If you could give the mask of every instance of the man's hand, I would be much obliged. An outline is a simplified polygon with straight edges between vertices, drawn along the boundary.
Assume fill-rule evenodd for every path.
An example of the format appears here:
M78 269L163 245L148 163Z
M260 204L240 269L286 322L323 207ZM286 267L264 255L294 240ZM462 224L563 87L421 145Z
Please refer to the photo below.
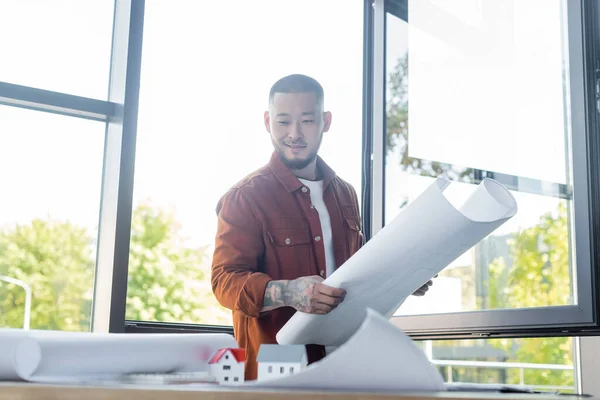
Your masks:
M338 306L344 299L346 294L345 290L328 286L322 283L323 279L319 276L308 276L299 278L290 282L290 289L292 292L292 299L289 305L301 312L319 314L327 314Z
M328 286L322 283L323 279L319 276L308 276L289 281L283 280L269 282L266 288L262 311L266 311L285 306L292 307L301 312L316 314L327 314L338 306L344 299L346 294L345 290Z
M433 280L430 280L427 282L413 293L412 295L417 296L424 296L429 289L429 287L433 285ZM434 278L438 276L437 273L434 277Z

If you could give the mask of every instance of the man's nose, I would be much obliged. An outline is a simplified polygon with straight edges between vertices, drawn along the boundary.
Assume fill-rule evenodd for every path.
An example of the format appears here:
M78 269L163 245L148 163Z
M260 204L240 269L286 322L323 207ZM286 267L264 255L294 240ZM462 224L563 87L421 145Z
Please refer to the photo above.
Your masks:
M295 123L290 124L288 135L291 139L296 140L303 137L301 126L302 125L298 122L293 122Z

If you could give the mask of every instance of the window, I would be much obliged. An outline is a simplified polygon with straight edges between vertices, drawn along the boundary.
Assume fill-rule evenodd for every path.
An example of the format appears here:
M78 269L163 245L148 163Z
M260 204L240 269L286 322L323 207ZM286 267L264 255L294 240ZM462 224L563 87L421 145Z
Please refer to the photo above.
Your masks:
M553 392L572 393L576 391L573 345L574 338L546 337L541 338L454 340L426 341L417 342L430 358L446 382L493 383L516 385L524 385L536 390Z
M289 370L290 374L293 374L294 372L294 367L290 367Z
M224 381L229 381L229 377L225 376L227 377L224 377Z
M326 106L333 114L332 128L325 135L320 154L339 175L354 185L358 193L361 187L362 99L362 0L308 0L296 1L260 0L251 2L236 2L234 8L227 2L150 1L146 3L135 173L134 199L126 315L128 320L219 325L231 325L231 311L223 308L217 302L210 287L210 269L216 225L215 207L221 195L241 178L268 162L273 147L262 122L271 84L284 75L300 72L313 76L324 85ZM305 29L308 20L312 29Z
M285 369L284 367L280 367L280 374L283 374Z
M114 7L114 1L89 1L83 2L76 0L20 0L0 3L0 37L8 39L0 41L0 52L2 59L0 66L0 80L5 82L65 93L105 100L108 93Z
M0 184L2 188L0 199L0 327L77 331L90 331L95 269L95 253L97 237L104 144L105 124L98 122L0 105L0 172Z
M456 181L447 195L456 203L484 177L495 178L510 188L520 204L520 214L443 270L429 296L409 299L392 320L416 339L469 338L465 340L425 340L417 342L449 380L496 381L567 390L573 385L573 344L565 337L502 338L514 336L571 335L598 329L596 265L599 251L589 243L599 236L600 166L594 59L598 59L597 3L536 0L514 1L402 0L258 1L224 5L187 2L97 2L26 0L0 4L0 35L12 38L0 44L0 138L0 181L4 190L0 200L0 327L73 330L89 330L123 332L124 319L177 322L177 331L212 328L195 324L230 324L230 314L215 303L207 283L217 199L231 184L265 161L271 150L261 122L267 90L274 80L287 73L305 72L324 83L328 108L334 112L334 123L323 144L321 155L358 189L364 176L363 207L375 233L440 173ZM311 42L318 43L311 58L301 51L278 54L290 42ZM145 29L139 124L137 119L142 25ZM364 140L363 171L357 161Z
M391 2L386 15L385 82L385 164L384 223L389 222L438 176L446 176L454 182L445 193L450 202L458 205L485 176L495 179L509 188L517 200L519 209L517 215L453 262L439 275L427 296L409 298L396 313L398 323L407 330L437 330L482 328L486 332L500 324L522 330L537 325L592 322L589 228L585 157L574 157L573 148L580 149L585 140L585 131L571 110L582 101L581 82L581 60L573 62L581 50L581 30L576 18L567 19L567 11L576 12L575 4L563 2L526 1L468 2L466 1ZM531 308L556 309L552 322L547 315ZM492 314L488 310L503 311L503 323ZM399 12L398 4L403 4L406 13ZM536 29L530 22L535 14Z
M597 179L590 179L597 169L595 152L595 118L584 113L597 107L586 98L593 98L593 56L584 58L582 35L596 32L581 15L593 11L577 2L528 0L524 1L501 0L493 2L450 0L446 1L376 0L372 20L386 23L373 26L373 101L375 112L380 105L385 117L378 123L373 121L373 181L379 176L385 177L383 187L372 181L372 227L375 234L440 175L454 181L445 194L450 202L458 204L486 177L495 179L509 188L519 204L518 214L441 271L429 293L423 297L409 297L392 318L392 322L417 339L460 338L469 340L426 340L419 343L449 381L521 383L541 388L573 391L575 383L572 339L563 335L574 335L584 329L595 329L599 319L593 307L596 278L591 269L598 259L589 239L598 229L591 224L597 211ZM377 73L386 72L379 82Z
M223 368L223 370L231 370L231 366L227 365L224 365Z
M232 379L236 382L240 380L239 379L238 377L234 377L234 379Z
M108 2L83 3L75 1L26 1L0 5L0 34L13 39L0 43L0 49L6 57L0 68L0 168L11 173L0 174L4 190L0 205L0 326L79 331L124 331L123 318L116 309L125 307L118 294L120 285L127 285L118 272L127 263L118 261L119 248L128 244L117 225L129 232L127 202L130 197L128 160L133 160L131 141L135 138L135 122L137 115L137 85L140 71L134 66L141 47L136 45L144 3Z

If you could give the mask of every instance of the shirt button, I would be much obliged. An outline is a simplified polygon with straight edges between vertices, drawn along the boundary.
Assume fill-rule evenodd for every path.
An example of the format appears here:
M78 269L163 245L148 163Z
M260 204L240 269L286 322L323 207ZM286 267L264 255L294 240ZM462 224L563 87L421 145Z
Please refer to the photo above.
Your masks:
M322 276L324 276L324 272L322 269L320 272L321 277Z
M285 242L287 245L291 244L291 239L290 238L286 238L285 241Z
M320 236L316 236L315 239L316 241L320 241L321 239L321 237Z
M303 186L301 190L302 190L302 192L306 193L308 191L307 187Z
M313 209L315 209L315 205L314 204L310 204L310 208Z

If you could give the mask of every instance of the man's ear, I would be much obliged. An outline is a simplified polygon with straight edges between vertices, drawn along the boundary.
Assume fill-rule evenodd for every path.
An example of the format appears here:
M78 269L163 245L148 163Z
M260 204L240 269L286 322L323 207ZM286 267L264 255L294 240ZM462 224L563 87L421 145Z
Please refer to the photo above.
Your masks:
M269 111L265 111L264 114L264 121L265 127L268 133L271 133L270 120L270 116Z
M331 112L327 111L328 112L324 112L324 125L323 132L327 132L329 130L331 123L332 119L332 115Z

